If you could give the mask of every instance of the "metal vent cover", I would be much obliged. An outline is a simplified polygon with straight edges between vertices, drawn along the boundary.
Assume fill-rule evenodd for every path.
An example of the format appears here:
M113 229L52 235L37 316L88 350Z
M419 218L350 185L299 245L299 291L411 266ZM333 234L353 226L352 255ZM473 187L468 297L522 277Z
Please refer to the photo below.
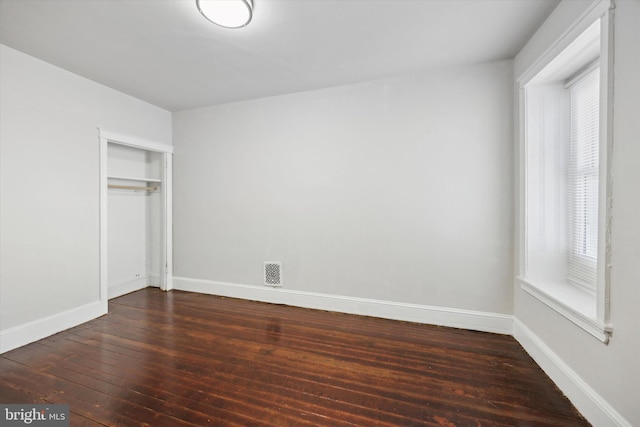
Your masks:
M263 269L264 285L267 286L278 287L282 286L282 262L265 261Z

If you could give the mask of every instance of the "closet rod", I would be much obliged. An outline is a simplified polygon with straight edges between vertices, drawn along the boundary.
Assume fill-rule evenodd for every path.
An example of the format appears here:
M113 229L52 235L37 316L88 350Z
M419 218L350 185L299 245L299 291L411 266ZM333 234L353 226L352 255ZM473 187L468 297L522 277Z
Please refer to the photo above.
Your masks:
M159 188L157 187L137 186L123 185L119 185L112 184L108 185L108 188L117 189L137 190L146 191L155 191Z

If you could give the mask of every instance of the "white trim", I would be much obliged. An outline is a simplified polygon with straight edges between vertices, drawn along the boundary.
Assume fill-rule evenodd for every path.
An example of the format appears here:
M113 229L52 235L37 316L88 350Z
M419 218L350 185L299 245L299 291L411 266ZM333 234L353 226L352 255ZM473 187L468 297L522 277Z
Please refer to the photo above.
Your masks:
M107 231L108 227L108 206L107 202L108 198L108 140L100 137L100 131L98 128L99 142L99 172L100 176L99 181L100 185L99 192L99 202L100 206L99 219L99 280L100 302L105 312L108 312L108 235Z
M159 280L159 276L148 276L116 284L109 285L108 290L108 298L110 299L118 297L147 287L152 286L158 287Z
M601 323L595 318L596 308L595 295L590 295L585 291L578 287L567 284L554 283L546 289L529 280L519 277L518 279L521 283L521 288L525 291L581 328L607 345L612 331L610 326ZM554 296L552 290L556 290L560 289L565 293L571 293L572 297L568 297L562 298ZM575 305L569 305L568 302L575 303ZM589 304L594 307L584 307Z
M98 128L99 138L104 139L111 142L152 151L158 152L173 153L174 147L171 145L148 140L132 136L121 134Z
M100 300L91 303L49 316L7 329L0 331L0 354L39 340L94 319L107 313Z
M162 288L161 277L162 276L156 275L150 275L148 276L147 277L147 283L148 287L153 287Z
M521 88L525 86L544 68L566 48L597 19L605 15L609 9L613 8L613 0L600 0L594 2L588 9L584 11L568 29L564 32L519 76L516 79Z
M598 215L599 221L599 239L604 238L605 244L598 247L598 260L597 281L604 286L597 286L597 318L600 323L610 322L610 291L611 257L612 204L613 196L612 166L614 137L614 66L614 40L615 4L612 3L607 17L601 20L601 37L605 37L601 46L600 67L601 79L600 148L599 152L600 160L599 169L605 170L604 179L600 179L599 199L606 202L600 203ZM603 114L603 110L603 101L606 109Z
M160 268L164 270L160 284L161 289L168 291L173 289L173 208L173 174L173 155L170 153L165 153L164 157L165 161L164 184L162 188L164 201L164 221L165 233L163 233L164 245L166 250L164 259L165 265Z
M557 385L586 419L595 426L608 426L631 427L632 425L601 396L580 377L575 371L556 354L535 334L516 318L513 325L513 336L534 360Z
M444 326L511 335L513 316L505 314L405 303L326 294L311 292L223 282L182 277L173 277L174 289L179 290L273 303L308 308L377 317L381 318Z

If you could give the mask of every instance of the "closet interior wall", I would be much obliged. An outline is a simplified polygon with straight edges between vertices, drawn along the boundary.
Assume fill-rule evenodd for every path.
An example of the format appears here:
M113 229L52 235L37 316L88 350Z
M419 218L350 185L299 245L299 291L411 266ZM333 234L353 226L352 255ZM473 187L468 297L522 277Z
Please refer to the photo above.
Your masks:
M109 142L108 150L108 297L113 298L149 286L161 287L162 262L163 196L162 187L164 158L162 153L132 147Z

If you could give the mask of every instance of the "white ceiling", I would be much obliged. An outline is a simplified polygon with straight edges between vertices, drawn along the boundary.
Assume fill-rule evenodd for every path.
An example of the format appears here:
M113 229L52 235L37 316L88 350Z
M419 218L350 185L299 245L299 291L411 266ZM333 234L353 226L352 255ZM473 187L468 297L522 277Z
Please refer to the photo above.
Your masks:
M358 82L419 71L427 68L461 65L513 58L529 37L557 4L559 0L255 0L254 19L246 28L231 30L215 26L200 15L193 0L0 0L0 42L73 72L171 111Z

